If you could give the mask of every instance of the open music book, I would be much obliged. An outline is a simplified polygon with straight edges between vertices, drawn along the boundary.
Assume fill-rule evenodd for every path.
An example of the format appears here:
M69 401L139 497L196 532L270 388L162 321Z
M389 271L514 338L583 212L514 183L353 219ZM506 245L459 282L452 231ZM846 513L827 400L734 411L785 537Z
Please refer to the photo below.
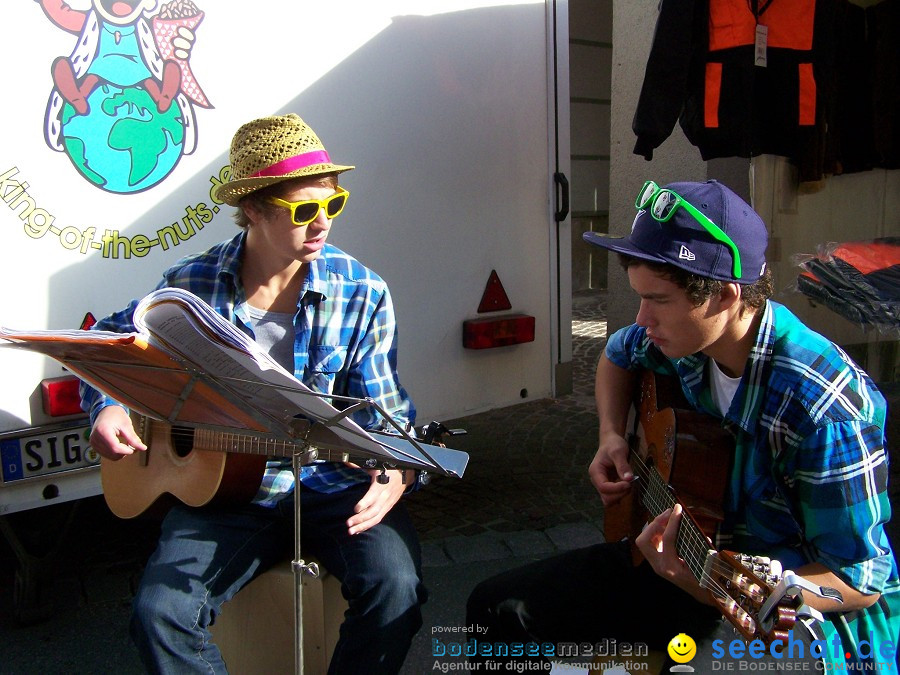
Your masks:
M139 413L177 425L210 427L222 430L240 430L283 441L296 442L300 450L313 446L348 453L351 457L376 460L390 466L418 469L461 478L469 458L466 453L418 443L372 400L326 395L314 392L277 363L254 342L195 295L181 289L164 288L147 295L137 306L133 320L139 332L126 334L101 331L67 330L20 331L0 327L0 346L24 349L50 356L97 389ZM388 433L369 433L353 421L350 414L362 406L372 406L384 420Z

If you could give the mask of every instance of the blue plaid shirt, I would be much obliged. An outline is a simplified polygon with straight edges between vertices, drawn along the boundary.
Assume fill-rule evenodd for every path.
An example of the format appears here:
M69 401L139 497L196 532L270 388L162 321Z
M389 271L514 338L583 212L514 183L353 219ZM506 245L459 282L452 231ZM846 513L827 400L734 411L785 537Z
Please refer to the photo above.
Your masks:
M298 299L294 325L294 375L314 391L342 396L373 399L403 428L415 423L415 408L397 378L397 330L393 306L387 285L379 276L336 247L326 244L319 258L309 264L307 276ZM245 292L240 281L240 269L246 233L241 232L232 239L221 243L204 252L185 257L166 271L158 287L177 287L190 291L205 301L220 314L252 337L253 333L245 305ZM367 472L338 463L320 462L302 468L301 479L304 486L322 492L335 492L356 484L371 481ZM293 474L289 460L270 460L254 502L271 506L293 490ZM131 333L136 330L132 319L138 300L134 300L127 308L98 322L94 329ZM100 409L116 402L90 387L82 386L82 404L94 420ZM367 430L393 429L370 406L352 413L353 420Z
M880 601L866 610L828 617L825 627L829 644L828 657L834 659L831 637L837 631L846 650L855 653L855 640L875 638L875 658L883 662L876 645L890 641L897 647L900 630L900 584L896 562L883 526L892 516L887 490L888 458L884 441L886 403L867 375L836 345L804 326L787 308L769 301L740 383L723 423L736 437L735 460L725 506L726 518L717 536L716 547L777 558L790 570L812 561L825 565L862 593L883 593ZM696 410L722 418L711 398L706 355L700 354L673 360L664 356L646 337L646 330L634 324L613 334L605 351L612 363L630 370L642 368L678 376L687 399Z

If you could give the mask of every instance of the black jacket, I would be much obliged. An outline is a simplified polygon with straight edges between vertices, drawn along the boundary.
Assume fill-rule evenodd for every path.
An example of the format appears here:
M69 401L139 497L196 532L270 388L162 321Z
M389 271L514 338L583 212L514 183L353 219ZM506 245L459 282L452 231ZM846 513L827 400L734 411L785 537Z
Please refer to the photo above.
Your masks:
M834 37L834 10L838 0L661 0L654 38L633 123L637 139L634 152L651 160L653 151L670 135L678 119L689 141L698 147L703 159L770 154L789 156L801 167L801 180L814 180L822 174L825 155L826 101L833 99ZM754 64L757 22L768 28L765 68Z

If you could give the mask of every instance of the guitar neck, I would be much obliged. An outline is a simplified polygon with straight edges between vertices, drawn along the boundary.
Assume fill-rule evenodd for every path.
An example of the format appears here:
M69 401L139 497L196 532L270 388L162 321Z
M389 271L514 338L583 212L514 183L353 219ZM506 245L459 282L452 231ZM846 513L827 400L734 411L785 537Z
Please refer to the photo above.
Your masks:
M292 458L295 454L307 452L312 454L306 461L319 460L342 462L349 461L350 454L344 451L325 449L318 445L314 446L301 441L286 441L249 434L234 432L227 432L201 427L183 428L171 427L173 437L180 435L189 436L193 448L203 450L264 456L271 457ZM150 420L145 418L142 423L163 424L167 423Z
M652 518L680 503L675 497L672 491L655 468L647 464L633 448L629 457L631 465L635 471L639 484L641 502ZM706 536L682 504L683 511L676 539L676 552L685 562L696 580L702 583L704 578L704 566L712 548Z

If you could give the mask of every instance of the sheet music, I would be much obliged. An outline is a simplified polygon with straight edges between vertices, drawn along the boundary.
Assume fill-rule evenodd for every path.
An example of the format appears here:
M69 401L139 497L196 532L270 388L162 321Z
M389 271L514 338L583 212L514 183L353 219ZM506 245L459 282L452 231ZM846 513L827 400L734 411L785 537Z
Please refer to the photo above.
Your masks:
M262 409L277 420L281 429L289 431L297 413L317 422L330 423L339 412L321 396L311 390L276 362L251 339L228 322L205 303L185 291L167 288L151 293L138 306L135 312L135 324L182 358L187 359L228 388L230 392L254 407ZM332 426L332 430L348 442L376 451L384 448L384 444L377 442L348 416Z
M31 350L54 358L99 390L144 414L175 423L255 431L284 440L298 441L296 416L313 422L309 437L322 447L364 457L378 458L393 465L461 476L469 460L466 453L448 449L425 448L395 425L397 435L371 434L354 422L348 413L360 406L371 406L391 425L390 416L373 401L315 393L276 362L251 339L196 296L182 289L166 288L152 292L138 304L133 320L139 332L127 334L105 331L63 330L21 331L0 327L0 346ZM350 407L341 412L329 403L329 399Z

